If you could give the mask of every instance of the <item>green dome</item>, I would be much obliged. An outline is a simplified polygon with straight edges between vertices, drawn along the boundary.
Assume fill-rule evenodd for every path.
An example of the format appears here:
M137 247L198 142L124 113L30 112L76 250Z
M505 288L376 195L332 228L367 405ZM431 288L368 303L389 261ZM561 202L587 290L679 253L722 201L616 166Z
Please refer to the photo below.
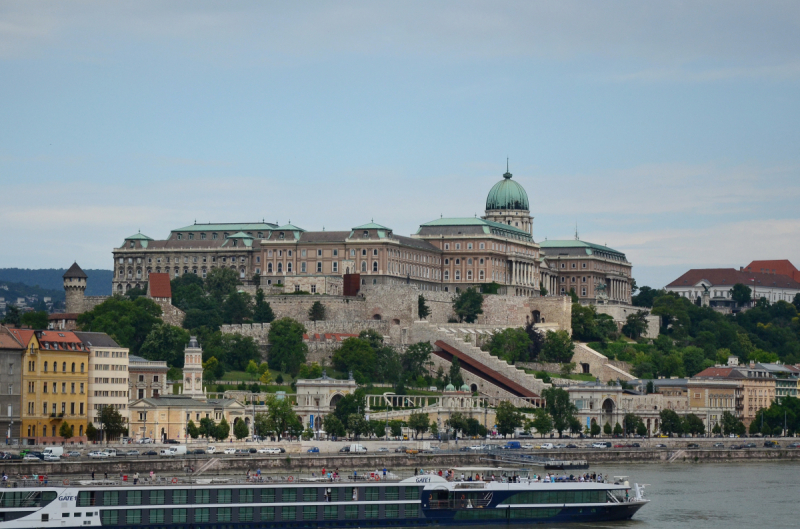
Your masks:
M461 391L468 392L470 391L470 387L468 385L464 384L463 384L460 389Z
M448 384L445 389L445 391L455 391L455 386L451 384Z
M503 180L495 184L490 191L487 197L486 206L486 210L529 210L529 203L527 193L521 185L511 179L513 174L506 172L503 176Z

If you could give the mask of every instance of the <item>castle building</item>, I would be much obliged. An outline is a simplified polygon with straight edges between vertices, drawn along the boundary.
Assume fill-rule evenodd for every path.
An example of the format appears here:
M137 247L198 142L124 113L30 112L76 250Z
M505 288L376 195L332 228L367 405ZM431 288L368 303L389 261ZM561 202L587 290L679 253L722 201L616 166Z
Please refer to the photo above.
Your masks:
M183 395L191 398L200 399L205 399L205 394L203 388L203 380L202 350L198 342L196 337L192 336L185 350L183 374Z
M631 266L622 253L597 245L576 244L583 255L575 270L559 266L568 259L561 255L567 247L558 248L557 265L547 263L554 246L547 251L532 238L533 223L528 195L508 170L487 194L484 217L440 218L421 224L416 233L409 237L396 234L393 229L373 221L340 231L308 231L291 223L195 224L171 231L167 240L155 240L141 233L127 237L121 246L113 250L114 268L113 291L121 294L131 288L144 286L151 274L168 274L171 279L190 272L205 277L212 268L225 267L235 270L243 283L252 285L256 279L264 286L337 295L344 294L343 276L358 275L360 285L411 284L424 291L458 291L473 286L496 283L501 293L519 296L539 296L543 269L547 270L546 289L549 295L565 295L574 281L575 292L587 303L595 302L604 290L607 299L622 303L630 300Z

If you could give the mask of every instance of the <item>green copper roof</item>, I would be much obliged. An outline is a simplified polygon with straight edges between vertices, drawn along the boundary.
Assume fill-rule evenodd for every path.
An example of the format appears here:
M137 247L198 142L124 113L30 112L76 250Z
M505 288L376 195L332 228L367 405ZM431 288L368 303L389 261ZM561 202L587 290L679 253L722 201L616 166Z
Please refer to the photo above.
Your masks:
M468 217L464 218L440 218L420 225L425 227L446 226L481 226L503 230L507 230L517 234L524 235L530 237L529 233L516 227L475 217Z
M139 232L139 233L133 235L125 238L125 240L141 240L152 241L153 239Z
M367 230L371 229L382 230L389 230L391 229L373 222L371 222L366 224L352 228L352 230Z
M303 232L307 231L305 230L290 223L275 229L277 231L283 230L284 231L296 231Z
M621 255L625 255L621 252L605 246L587 242L580 240L546 240L539 243L541 250L567 248L584 248L590 251L593 250L609 252Z
M277 228L276 224L261 222L263 223L229 223L207 224L195 224L177 229L171 231L176 232L181 231L184 232L218 231L240 232L241 231L265 231Z
M238 232L228 236L227 238L231 239L234 238L246 238L253 239L253 236L246 233L239 231L241 232Z
M527 194L522 186L516 182L512 180L512 173L506 172L503 176L503 180L495 184L490 191L487 197L486 206L486 210L529 210L529 203Z

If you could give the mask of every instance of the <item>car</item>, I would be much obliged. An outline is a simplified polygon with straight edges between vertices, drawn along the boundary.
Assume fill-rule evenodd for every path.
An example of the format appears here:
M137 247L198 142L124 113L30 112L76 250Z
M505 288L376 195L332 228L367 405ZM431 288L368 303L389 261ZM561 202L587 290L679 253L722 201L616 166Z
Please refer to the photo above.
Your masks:
M249 453L257 453L257 449L255 448L252 448L248 449L243 449L243 450L248 452Z
M549 450L554 449L554 445L551 443L543 443L540 448L542 449Z
M344 446L337 452L342 453L349 453L350 449L350 447L348 446ZM399 450L395 450L396 453Z
M81 457L81 455L82 455L80 451L71 451L66 454L67 457L74 458Z
M632 443L631 443L627 446L630 448L639 448L641 447L640 443L636 442Z
M614 444L613 447L616 448L625 448L628 446L624 444Z
M534 445L530 444L523 444L522 446L522 450L523 449L529 450L534 448Z
M477 451L481 450L483 448L479 445L472 445L474 446L469 446L470 450Z
M192 454L201 455L199 454L204 454L207 452L203 449L196 449L189 452Z
M377 449L377 452L389 452L389 449L386 447L381 447Z
M140 455L140 451L138 450L129 450L124 454L127 456L138 456Z
M150 450L145 452L141 455L150 456L154 456L158 455L158 452L154 450Z
M88 454L89 458L108 458L109 456L106 452L100 451L93 451Z
M466 446L459 448L460 453L461 452L466 452L471 451L471 448Z
M787 448L800 448L800 442L795 442L788 445L787 444Z
M318 447L312 447L307 450L307 453L319 453L320 451ZM281 451L277 452L280 453L280 452Z
M28 461L40 461L40 458L35 455L31 453L29 453L24 456L23 460Z
M150 438L144 437L146 438L142 438L137 441L138 444L149 444L153 443L153 440Z
M754 443L746 443L744 446L744 448L756 448L756 444Z
M248 456L250 455L250 451L246 449L240 449L236 450L234 455L237 456Z
M278 447L278 449L280 453L284 453L286 452L285 448L281 447Z
M166 444L179 444L181 443L177 440L173 439L167 439L166 442Z
M655 445L656 448L666 448L667 446L666 444L660 443Z
M736 444L735 444L728 447L732 450L740 450L746 447L744 445Z
M223 453L228 455L232 455L236 453L236 449L232 448L227 448L223 450Z
M687 448L700 448L699 444L695 443L689 443L687 446Z
M216 453L216 447L214 446L208 446L206 449L206 453L208 454L212 454Z
M406 452L408 448L406 446L402 445L401 445L395 449L394 452L397 453L404 453Z
M779 448L780 446L780 444L775 441L771 440L768 440L764 442L764 447L771 448Z
M567 445L563 443L558 443L560 444L555 444L554 447L556 449L563 449L567 448Z
M570 443L571 444L567 444L566 447L568 449L577 449L578 447L577 445Z

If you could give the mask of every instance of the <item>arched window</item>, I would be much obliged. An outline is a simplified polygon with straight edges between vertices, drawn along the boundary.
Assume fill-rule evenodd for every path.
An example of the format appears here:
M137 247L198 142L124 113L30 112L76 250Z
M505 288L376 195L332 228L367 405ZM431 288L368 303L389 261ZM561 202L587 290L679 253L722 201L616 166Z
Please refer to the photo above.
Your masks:
M468 265L472 265L473 264L472 259L473 258L468 258L467 263Z
M279 274L283 272L283 264L282 262L278 262L277 265L277 271Z
M447 270L445 270L443 279L445 280L449 280L449 271Z
M81 373L84 373L84 363L81 363L80 370Z
M292 264L293 263L289 262L287 264L287 273L291 273L292 271Z
M367 265L366 261L362 261L361 266L361 270L362 272L366 272L367 270Z
M460 280L460 271L458 270L455 271L454 279L456 280Z
M378 272L378 262L376 261L373 262L372 271L374 272Z
M75 373L76 369L76 364L73 362L71 365L71 372L74 373Z
M46 360L44 363L43 370L45 373L48 372L48 363Z
M67 372L67 363L65 362L63 362L62 367L62 372L65 373Z
M271 274L273 271L273 263L269 262L267 265L267 273Z
M484 270L480 270L479 273L479 278L480 280L484 280L485 277Z

